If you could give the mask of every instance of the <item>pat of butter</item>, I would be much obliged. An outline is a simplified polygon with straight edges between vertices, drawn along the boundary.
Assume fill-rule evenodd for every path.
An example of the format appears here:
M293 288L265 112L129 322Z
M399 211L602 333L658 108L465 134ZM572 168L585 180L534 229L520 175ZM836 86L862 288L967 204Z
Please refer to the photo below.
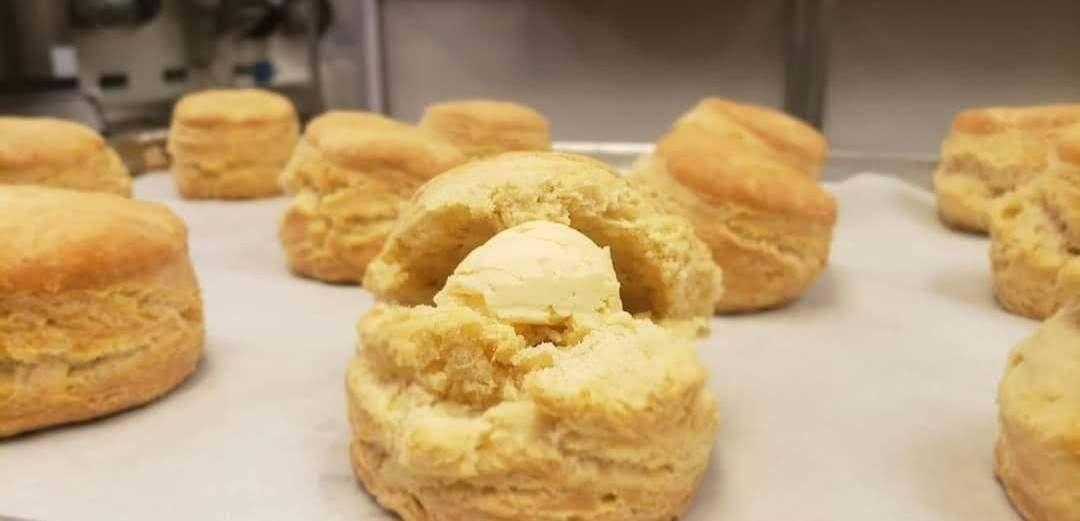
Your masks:
M463 305L510 323L550 325L561 323L577 313L600 314L622 311L622 304L619 295L619 285L608 249L599 247L583 234L565 225L546 221L531 221L502 231L468 254L455 270L434 300L440 306L452 304Z

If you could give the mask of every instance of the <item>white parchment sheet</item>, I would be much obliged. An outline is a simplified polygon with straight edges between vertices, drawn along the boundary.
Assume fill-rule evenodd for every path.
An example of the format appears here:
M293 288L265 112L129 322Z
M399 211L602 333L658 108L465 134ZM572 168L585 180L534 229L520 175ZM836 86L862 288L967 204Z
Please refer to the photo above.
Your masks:
M810 293L796 304L777 311L715 319L713 335L700 346L723 417L710 471L686 520L1018 520L992 477L991 455L996 433L995 389L1008 350L1037 326L996 308L990 292L986 239L947 231L936 220L931 194L887 176L865 174L831 186L841 203L831 265ZM355 342L354 323L373 301L362 289L297 279L288 274L276 237L277 217L286 200L232 203L179 201L167 174L155 173L137 179L136 196L166 202L188 222L193 259L204 291L208 331L205 360L196 375L174 393L146 407L77 426L59 428L0 442L0 513L44 521L137 519L390 520L357 485L347 464L343 372Z

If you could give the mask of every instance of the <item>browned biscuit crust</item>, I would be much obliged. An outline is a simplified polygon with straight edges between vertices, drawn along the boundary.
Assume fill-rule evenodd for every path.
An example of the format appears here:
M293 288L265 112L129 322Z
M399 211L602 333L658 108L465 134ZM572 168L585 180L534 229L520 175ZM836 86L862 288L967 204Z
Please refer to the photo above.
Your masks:
M188 256L184 223L162 206L114 196L34 187L0 187L0 235L8 246L0 250L0 436L101 416L150 401L171 389L193 371L201 355L204 335L200 292Z

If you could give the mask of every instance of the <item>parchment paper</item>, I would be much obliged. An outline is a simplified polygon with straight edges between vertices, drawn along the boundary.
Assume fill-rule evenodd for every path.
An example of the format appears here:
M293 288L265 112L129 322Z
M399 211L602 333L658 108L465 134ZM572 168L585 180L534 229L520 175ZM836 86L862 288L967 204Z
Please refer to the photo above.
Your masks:
M932 195L888 176L866 174L832 185L841 207L830 267L811 292L796 304L777 311L715 319L713 335L700 346L723 417L710 471L686 520L1018 520L992 476L992 449L996 434L995 390L1008 350L1037 326L995 306L990 291L986 239L947 231L935 219ZM0 442L0 513L44 521L129 519L390 520L357 485L347 463L343 373L355 343L354 323L373 301L358 287L327 285L290 276L276 239L276 222L285 199L243 203L179 201L166 174L142 176L136 183L137 197L165 201L188 222L193 257L205 296L208 330L206 358L197 374L178 390L149 406L81 425L53 429Z

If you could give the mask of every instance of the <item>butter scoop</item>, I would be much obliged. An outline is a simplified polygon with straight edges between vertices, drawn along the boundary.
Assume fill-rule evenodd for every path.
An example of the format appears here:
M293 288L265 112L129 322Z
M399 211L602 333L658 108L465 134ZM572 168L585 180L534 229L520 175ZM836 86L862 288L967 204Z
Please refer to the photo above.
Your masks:
M618 282L608 248L599 247L583 234L565 225L547 221L530 221L502 231L468 254L448 279L442 290L433 298L437 306L462 305L507 322L517 324L550 325L558 324L577 314L604 314L622 311Z

